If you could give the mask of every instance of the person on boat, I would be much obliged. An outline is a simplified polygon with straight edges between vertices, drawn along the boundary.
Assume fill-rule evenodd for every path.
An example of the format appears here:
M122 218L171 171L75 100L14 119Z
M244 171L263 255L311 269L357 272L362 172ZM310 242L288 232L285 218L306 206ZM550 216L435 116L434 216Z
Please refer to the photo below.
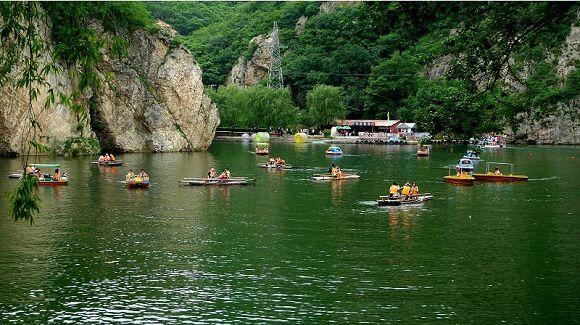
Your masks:
M141 169L139 174L138 177L139 177L143 180L148 180L149 176L145 171L144 169Z
M342 173L339 166L333 164L331 168L331 175L334 177L339 177L343 174Z
M276 160L272 157L270 157L269 160L269 166L273 167L274 166L276 165Z
M115 156L111 153L109 156L111 161L115 161L116 160Z
M134 178L135 178L135 176L132 170L129 170L129 171L126 176L126 180L127 182Z
M335 175L333 175L337 178L342 178L343 176L344 175L339 166L336 166L335 171Z
M54 181L60 181L61 177L61 174L59 169L57 168L54 173L53 178Z
M404 200L408 198L410 194L411 188L409 182L405 183L401 190L402 199Z
M389 189L389 196L392 198L396 198L399 196L399 192L400 188L397 184L396 182L393 182Z
M208 178L210 179L215 178L217 177L217 173L215 167L214 169L213 167L209 169L208 174Z
M416 182L413 182L410 190L410 196L417 196L419 194L419 190L417 185Z
M98 159L99 162L101 162L105 160L105 156L104 155L100 155Z
M278 156L276 159L276 165L279 166L284 166L285 164L285 160Z
M27 166L25 170L26 174L30 175L34 173L34 171L33 167L29 166Z
M499 176L503 175L502 174L502 173L499 168L496 167L494 173L494 175Z
M457 175L455 176L459 177L463 177L467 176L467 173L461 168L457 168Z
M111 161L111 158L109 154L107 154L109 153L105 154L105 159L103 160L107 161Z
M226 167L220 175L219 178L222 179L229 179L231 176L230 172Z
M329 168L329 173L333 176L335 175L336 171L336 167L334 163L331 166L330 170Z

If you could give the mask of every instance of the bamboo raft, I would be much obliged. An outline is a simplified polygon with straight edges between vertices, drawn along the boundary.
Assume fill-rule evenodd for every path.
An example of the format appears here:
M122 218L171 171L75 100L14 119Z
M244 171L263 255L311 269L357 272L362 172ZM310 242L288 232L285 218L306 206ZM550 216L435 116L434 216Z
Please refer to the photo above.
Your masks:
M342 180L359 179L360 177L359 175L351 174L344 174L340 177L337 177L330 174L319 174L312 176L311 179L317 181L327 181Z
M223 185L246 185L255 183L255 179L252 179L244 177L233 177L228 179L212 178L184 178L178 182L180 185L189 186L200 186Z
M286 164L284 165L272 165L265 163L261 164L256 165L260 168L276 169L281 170L287 170L295 168L291 165Z
M110 161L110 160L108 161L92 161L91 164L97 164L101 166L119 166L124 164L125 163L121 160L114 160Z
M429 193L420 194L415 196L411 196L404 200L402 197L392 198L389 196L380 196L377 202L379 206L396 206L410 204L416 204L421 203L425 201L432 200L434 197Z

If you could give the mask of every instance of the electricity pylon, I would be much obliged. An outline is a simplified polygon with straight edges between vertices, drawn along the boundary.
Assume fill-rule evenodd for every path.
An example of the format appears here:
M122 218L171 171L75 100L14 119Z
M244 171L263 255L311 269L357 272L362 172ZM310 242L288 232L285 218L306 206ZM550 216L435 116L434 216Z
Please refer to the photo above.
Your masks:
M280 50L279 33L277 22L274 22L272 34L272 41L270 45L270 61L269 72L268 87L273 88L283 88L283 76L281 58Z

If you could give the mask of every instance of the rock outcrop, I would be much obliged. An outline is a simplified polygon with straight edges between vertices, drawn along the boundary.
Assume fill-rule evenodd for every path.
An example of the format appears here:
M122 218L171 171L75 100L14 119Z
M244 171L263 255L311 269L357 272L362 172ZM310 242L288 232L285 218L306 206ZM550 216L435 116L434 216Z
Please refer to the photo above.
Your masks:
M108 50L103 50L103 58L96 70L101 82L99 87L85 92L90 115L88 128L83 135L96 135L104 149L114 151L180 151L205 150L212 142L219 120L218 109L204 92L201 70L187 49L171 42L175 31L160 25L161 31L154 35L140 29L125 37L128 42L127 57L119 59ZM27 109L28 96L26 90L15 88L14 84L7 84L1 89L0 106L0 152L22 152L25 142L31 137L21 130L28 130ZM40 94L33 104L41 129L39 140L43 143L57 148L70 138L78 136L76 116L66 106L59 103L47 109L43 108L48 89L41 89ZM52 87L68 95L72 93L74 84L70 72L64 69L48 76L48 81ZM94 27L104 40L111 40L113 36L104 32L96 23ZM51 43L48 31L45 35L47 45ZM46 58L52 60L50 46Z
M29 141L33 138L33 132L30 121L32 117L39 125L35 139L40 143L54 147L60 147L64 140L78 136L76 116L64 105L57 103L52 107L48 108L44 107L48 94L48 88L43 86L39 87L37 98L32 103L32 109L29 109L29 98L28 89L17 87L15 82L22 74L24 70L24 63L22 59L10 74L9 80L0 88L0 154L18 154L23 152L28 146ZM60 92L67 95L71 94L73 90L73 84L68 70L64 67L57 65L61 73L50 73L46 76L46 80L56 92ZM51 62L55 60L51 55L53 47L50 37L50 29L44 25L40 27L42 37L46 40L47 48L40 62ZM39 69L44 69L46 64L41 64ZM31 153L35 153L34 149Z
M127 59L118 60L109 53L105 53L104 58L98 69L104 81L106 73L115 76L103 84L93 95L94 108L91 113L92 124L104 147L126 151L180 151L203 150L210 145L219 122L218 110L204 92L201 75L201 70L187 50L182 46L172 46L170 38L159 35L152 35L140 30L132 34Z
M553 114L547 117L537 120L528 113L522 113L517 116L519 123L515 131L509 127L504 132L518 143L539 144L561 144L576 145L580 143L580 100L574 100L564 105L560 105L559 109Z
M298 20L295 26L295 31L296 35L300 35L304 32L308 18L306 16L302 15Z
M343 6L351 5L355 5L362 1L326 1L321 4L319 8L319 12L322 14L324 13L328 13L333 11L337 8Z
M268 78L270 62L270 46L272 42L271 34L265 36L261 35L254 37L249 43L257 47L250 59L247 59L242 56L238 60L237 64L232 69L227 79L226 84L231 85L235 85L243 87L255 85Z
M552 115L540 118L535 117L534 109L529 113L521 113L516 116L517 127L506 126L504 132L510 136L515 142L539 144L580 144L580 95L568 103L561 103ZM571 71L577 68L577 64L580 60L580 27L572 26L569 34L565 40L559 56L555 57L553 53L548 53L557 64L556 69L558 77L565 79ZM532 65L524 65L522 70L517 72L517 79L507 72L507 68L503 71L500 79L503 88L509 92L526 92L526 87L518 80L524 80L529 77L532 72ZM444 77L450 70L453 57L449 54L436 59L425 67L421 74L432 80ZM513 59L509 62L513 65ZM485 88L482 83L481 89ZM457 32L452 29L452 33Z
M580 144L580 93L576 98L567 103L561 103L558 107L554 114L540 119L534 118L533 113L520 114L516 117L519 122L515 132L509 127L504 131L514 137L515 141L525 143L550 144ZM571 30L564 43L560 55L556 58L557 62L556 70L559 77L563 79L567 77L576 67L580 59L580 27L572 26Z

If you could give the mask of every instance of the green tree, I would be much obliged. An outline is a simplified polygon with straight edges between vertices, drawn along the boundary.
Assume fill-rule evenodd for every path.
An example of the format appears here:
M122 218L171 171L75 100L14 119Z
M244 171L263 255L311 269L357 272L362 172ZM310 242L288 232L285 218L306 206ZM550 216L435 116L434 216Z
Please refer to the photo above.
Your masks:
M484 121L494 121L493 111L486 99L480 96L470 87L468 82L457 80L447 80L439 79L434 81L426 80L421 83L415 96L405 99L403 108L398 112L399 116L417 121L421 129L434 134L442 133L447 135L468 138L494 126L490 125L483 125Z
M293 104L291 94L289 89L273 89L260 85L252 87L242 88L235 86L226 86L220 87L216 90L208 90L208 94L216 104L220 110L221 126L233 128L263 128L293 127L297 125L299 121L299 112L297 107Z
M394 113L399 107L402 100L416 93L418 79L417 75L421 67L417 64L409 57L395 53L389 60L385 60L373 69L373 73L369 79L369 83L365 90L365 116L372 118L387 118L387 112Z
M307 93L307 104L309 121L312 126L327 126L333 124L336 119L344 118L346 115L346 108L345 106L341 88L327 85L317 85Z

